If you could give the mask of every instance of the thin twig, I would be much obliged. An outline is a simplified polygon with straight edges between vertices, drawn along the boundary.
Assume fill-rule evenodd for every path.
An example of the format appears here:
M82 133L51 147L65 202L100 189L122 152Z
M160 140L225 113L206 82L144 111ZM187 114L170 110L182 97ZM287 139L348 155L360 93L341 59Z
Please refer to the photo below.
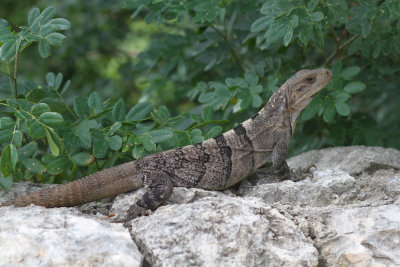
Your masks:
M236 64L240 69L243 73L244 71L244 70L238 57L236 53L230 44L228 39L227 38L225 34L224 34L220 31L213 25L210 25L211 28L223 39L231 54Z
M354 35L343 44L339 49L341 50L350 44L356 39L360 36L356 34L357 35Z
M343 36L345 36L346 35L342 32L341 36L339 37L337 37L336 32L335 32L333 27L331 25L332 34L334 38L334 40L336 44L335 49L329 57L328 57L323 65L324 66L325 66L329 65L336 56L341 53L342 50L349 45L356 39L358 38L358 34L354 35L345 42L344 43L344 44L340 46L340 42Z

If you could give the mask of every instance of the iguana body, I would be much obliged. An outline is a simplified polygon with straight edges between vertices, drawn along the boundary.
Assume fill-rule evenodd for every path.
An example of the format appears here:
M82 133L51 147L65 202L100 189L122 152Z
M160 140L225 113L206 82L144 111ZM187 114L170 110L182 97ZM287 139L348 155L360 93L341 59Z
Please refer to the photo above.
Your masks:
M218 136L200 143L159 153L98 172L79 180L63 185L43 190L2 203L2 206L12 205L19 206L25 206L32 204L48 207L75 206L124 193L145 186L148 191L128 211L127 219L132 219L138 216L146 214L149 210L154 210L171 195L174 186L194 187L215 190L221 190L229 187L242 180L261 166L270 161L280 177L284 179L290 178L290 171L285 160L288 146L300 113L311 101L314 95L328 84L332 76L331 71L324 69L301 70L283 84L271 97L268 103L255 115L238 126Z

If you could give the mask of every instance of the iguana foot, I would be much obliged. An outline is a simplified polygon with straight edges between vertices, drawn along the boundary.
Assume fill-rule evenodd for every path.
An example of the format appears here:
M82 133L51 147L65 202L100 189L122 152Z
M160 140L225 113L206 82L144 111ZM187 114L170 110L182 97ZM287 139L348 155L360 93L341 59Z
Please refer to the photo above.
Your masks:
M307 178L312 178L313 176L313 172L317 169L316 165L312 164L305 168L291 169L290 171L290 175L289 179L295 182L303 180Z
M146 209L135 204L136 205L133 205L128 209L126 217L123 217L119 218L119 216L111 222L116 223L124 223L126 222L134 219L141 216L147 216L151 214L153 212L149 209Z

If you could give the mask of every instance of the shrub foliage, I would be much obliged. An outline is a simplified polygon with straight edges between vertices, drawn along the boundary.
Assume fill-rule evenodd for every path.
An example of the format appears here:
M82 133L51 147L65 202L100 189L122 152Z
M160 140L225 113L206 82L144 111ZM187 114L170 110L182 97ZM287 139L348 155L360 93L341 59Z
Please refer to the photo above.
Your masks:
M114 165L140 158L152 153L199 142L217 135L254 114L268 99L283 81L301 68L328 67L334 72L333 80L312 102L301 115L291 147L292 154L314 148L343 145L379 145L400 148L398 119L399 109L398 80L400 47L400 2L396 0L275 0L253 1L205 0L182 1L171 0L126 0L120 8L131 11L132 25L142 21L159 27L144 51L119 66L119 71L140 89L142 94L137 104L129 108L123 99L104 99L96 89L89 95L76 95L71 106L63 97L72 84L61 72L43 74L41 84L18 80L19 60L28 46L35 45L41 58L49 58L54 47L60 47L66 37L63 33L72 26L66 18L56 18L56 8L32 9L27 17L27 25L14 28L4 19L0 19L0 59L4 76L8 76L9 96L0 100L0 143L2 151L0 163L1 176L0 185L8 189L13 181L26 180L61 183L73 180Z

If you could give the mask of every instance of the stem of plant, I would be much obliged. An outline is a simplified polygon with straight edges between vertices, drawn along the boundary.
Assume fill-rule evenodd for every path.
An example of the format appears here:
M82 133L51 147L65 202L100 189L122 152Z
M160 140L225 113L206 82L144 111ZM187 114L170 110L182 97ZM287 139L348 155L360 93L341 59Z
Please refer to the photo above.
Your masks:
M16 52L14 68L14 73L13 77L14 83L14 96L16 100L18 94L17 79L18 64L19 54L20 44L18 41L18 46Z
M60 93L56 90L56 94L57 94L64 105L74 118L76 121L78 118L72 111L65 102L63 98Z
M210 25L211 28L223 39L231 54L236 64L240 69L243 73L244 71L244 70L238 57L236 53L230 44L226 36L227 35L225 35L217 29L214 25Z

